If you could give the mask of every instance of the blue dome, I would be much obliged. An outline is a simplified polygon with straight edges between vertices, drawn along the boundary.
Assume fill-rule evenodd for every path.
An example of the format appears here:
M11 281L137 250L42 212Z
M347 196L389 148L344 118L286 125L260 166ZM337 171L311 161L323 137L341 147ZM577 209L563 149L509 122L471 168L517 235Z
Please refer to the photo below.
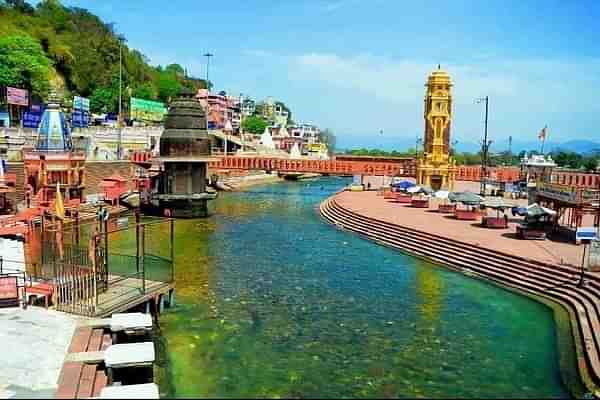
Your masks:
M41 151L71 151L73 147L71 135L65 116L60 107L60 102L54 95L50 95L47 108L44 112L38 131L38 138L36 146L36 150Z

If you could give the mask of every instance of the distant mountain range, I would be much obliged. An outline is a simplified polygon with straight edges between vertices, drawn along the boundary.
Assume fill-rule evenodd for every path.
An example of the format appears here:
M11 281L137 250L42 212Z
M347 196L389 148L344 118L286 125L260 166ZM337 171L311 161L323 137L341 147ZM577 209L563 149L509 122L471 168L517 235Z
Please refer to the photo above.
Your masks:
M337 135L337 150L340 151L365 148L372 149L379 149L387 151L397 150L398 151L404 151L408 149L414 149L416 144L416 139L406 138L391 138L380 135L374 135L369 139L362 137ZM548 152L560 150L585 154L589 154L595 152L600 152L600 142L596 142L589 140L571 140L565 142L547 141L544 145L544 152ZM514 154L523 151L541 150L541 141L521 141L513 140L511 149ZM481 146L478 142L461 141L459 138L456 147L457 151L475 153L480 151ZM490 152L498 152L507 151L509 146L508 139L492 143L490 147Z

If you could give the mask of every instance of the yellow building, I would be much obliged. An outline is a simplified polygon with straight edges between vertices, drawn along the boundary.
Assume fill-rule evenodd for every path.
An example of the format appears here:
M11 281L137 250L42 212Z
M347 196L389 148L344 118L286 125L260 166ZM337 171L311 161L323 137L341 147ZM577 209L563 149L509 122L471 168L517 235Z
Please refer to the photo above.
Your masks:
M455 160L449 155L452 112L452 98L451 91L452 85L449 75L438 66L437 70L431 73L426 84L426 95L424 101L425 130L424 135L424 153L417 161L417 184L427 186L435 190L453 190L454 186L456 170Z

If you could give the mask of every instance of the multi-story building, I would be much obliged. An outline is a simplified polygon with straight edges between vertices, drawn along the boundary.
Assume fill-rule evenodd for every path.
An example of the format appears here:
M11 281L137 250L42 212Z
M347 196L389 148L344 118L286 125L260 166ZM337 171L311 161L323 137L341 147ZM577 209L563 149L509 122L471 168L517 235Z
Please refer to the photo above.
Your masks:
M225 92L220 92L216 94L209 94L206 89L200 89L196 97L197 97L204 108L208 107L208 125L209 129L223 129L228 121L230 122L234 132L239 132L241 121L241 112L240 99L232 96L227 96Z
M247 117L252 115L254 114L256 109L256 105L255 101L249 98L247 98L242 101L241 108L241 113L243 117Z

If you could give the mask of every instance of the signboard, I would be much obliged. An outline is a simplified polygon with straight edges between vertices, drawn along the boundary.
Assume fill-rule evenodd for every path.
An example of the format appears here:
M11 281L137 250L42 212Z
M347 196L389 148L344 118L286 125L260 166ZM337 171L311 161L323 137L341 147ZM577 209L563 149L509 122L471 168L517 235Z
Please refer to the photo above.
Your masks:
M37 129L41 121L43 114L43 110L42 106L36 105L32 105L30 109L29 109L23 113L22 123L24 128L30 128Z
M0 110L0 127L6 127L6 128L10 127L10 117L8 113L6 112L1 112Z
M589 227L585 228L578 228L576 232L576 240L579 241L595 241L598 239L597 234L597 228L593 227Z
M88 112L86 112L79 110L74 110L72 114L72 126L75 127L82 128L86 128L89 126L90 120L90 116Z
M90 110L90 101L89 99L78 96L74 96L73 105L73 109L85 112L89 112Z
M18 291L17 278L9 276L7 277L0 277L0 301L15 300L18 302L19 297L18 295Z
M135 120L140 120L158 122L162 122L165 114L167 113L167 109L165 108L164 104L159 102L140 99L132 97L130 105L130 119Z
M29 104L28 92L27 90L9 87L7 87L7 103L17 105L24 106L28 106Z

